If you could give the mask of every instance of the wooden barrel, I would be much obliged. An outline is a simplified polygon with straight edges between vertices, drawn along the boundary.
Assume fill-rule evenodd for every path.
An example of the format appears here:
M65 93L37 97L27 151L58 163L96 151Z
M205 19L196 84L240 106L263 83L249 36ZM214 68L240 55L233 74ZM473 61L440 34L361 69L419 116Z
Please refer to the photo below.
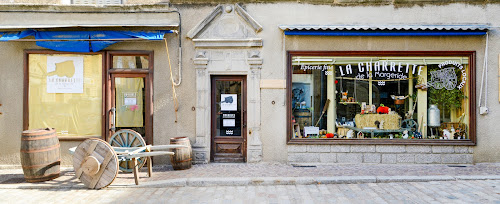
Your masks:
M27 182L38 182L50 180L57 178L60 174L60 146L55 129L47 128L43 129L27 130L22 132L20 153L22 168L23 168L24 176Z
M191 168L192 162L191 164L192 158L192 150L190 142L188 138L186 137L178 137L174 138L170 138L170 144L176 144L189 146L186 148L174 148L173 151L176 155L171 156L171 162L174 170L182 170Z
M311 112L307 109L295 109L293 114L296 120L296 121L299 125L302 130L305 126L313 126L311 118Z

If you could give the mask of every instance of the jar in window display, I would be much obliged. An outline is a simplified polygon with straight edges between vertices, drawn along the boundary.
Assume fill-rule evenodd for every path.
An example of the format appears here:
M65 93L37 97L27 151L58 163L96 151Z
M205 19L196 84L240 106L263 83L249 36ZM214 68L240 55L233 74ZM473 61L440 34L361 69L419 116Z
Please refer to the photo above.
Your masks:
M426 124L430 127L439 127L440 125L440 111L436 104L431 104L429 108L428 109L428 124Z

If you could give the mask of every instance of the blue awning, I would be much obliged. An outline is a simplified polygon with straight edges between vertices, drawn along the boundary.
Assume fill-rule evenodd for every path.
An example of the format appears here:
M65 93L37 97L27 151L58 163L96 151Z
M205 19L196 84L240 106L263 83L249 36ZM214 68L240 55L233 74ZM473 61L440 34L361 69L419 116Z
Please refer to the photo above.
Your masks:
M279 27L284 31L284 35L298 35L321 36L470 36L485 35L488 30L488 26L482 25L283 25Z
M26 31L10 32L0 32L1 37L0 38L0 42L3 41L17 40L25 37L33 35L35 31L31 30L24 30Z
M113 44L121 41L137 39L152 40L162 40L164 35L165 34L174 32L171 30L143 31L46 31L26 30L19 32L0 32L0 41L7 41L18 40L30 36L34 36L37 45L43 47L57 51L78 52L97 52Z

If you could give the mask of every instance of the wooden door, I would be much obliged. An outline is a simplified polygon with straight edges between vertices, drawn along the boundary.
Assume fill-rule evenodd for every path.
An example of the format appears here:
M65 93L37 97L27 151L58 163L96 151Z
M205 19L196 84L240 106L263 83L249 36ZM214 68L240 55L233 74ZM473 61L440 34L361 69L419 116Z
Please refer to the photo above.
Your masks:
M246 80L246 76L212 76L211 79L211 161L216 162L246 162Z
M150 106L151 106L151 101L149 96L151 92L149 84L149 79L147 74L111 74L111 91L109 117L109 134L110 136L120 129L131 129L141 134L141 135L146 142L146 144L152 144L152 126Z
M108 142L112 134L121 129L131 129L141 134L147 144L153 144L153 73L154 66L153 65L154 60L152 51L108 51L106 54L107 73L106 108L107 112L106 117L106 139Z

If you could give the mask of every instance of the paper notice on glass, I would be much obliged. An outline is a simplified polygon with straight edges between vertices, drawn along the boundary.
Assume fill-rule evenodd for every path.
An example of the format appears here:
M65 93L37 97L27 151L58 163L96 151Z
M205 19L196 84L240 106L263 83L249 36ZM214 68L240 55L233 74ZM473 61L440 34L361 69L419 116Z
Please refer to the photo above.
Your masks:
M84 81L83 72L83 57L77 57L55 56L47 56L47 93L83 93L83 85Z
M125 98L124 101L124 105L137 105L137 101L136 98Z
M131 105L137 105L137 102L136 93L123 93L124 99L124 105L130 106Z
M220 103L221 111L236 111L237 109L237 94L221 94L221 101Z
M304 134L307 135L319 135L319 127L309 126L305 126L304 129Z
M223 127L235 127L235 119L223 119Z

